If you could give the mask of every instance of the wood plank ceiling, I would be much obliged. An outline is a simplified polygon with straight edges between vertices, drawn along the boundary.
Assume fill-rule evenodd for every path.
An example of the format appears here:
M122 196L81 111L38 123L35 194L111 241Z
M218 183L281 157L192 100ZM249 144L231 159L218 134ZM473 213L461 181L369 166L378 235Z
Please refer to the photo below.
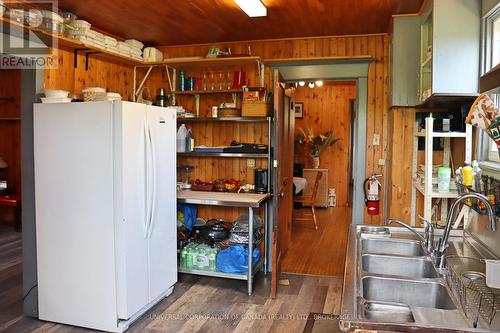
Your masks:
M268 17L250 18L231 0L150 0L146 1L128 0L111 0L107 1L91 0L59 0L60 8L74 12L81 18L89 21L99 29L126 38L135 38L152 45L179 45L216 42L301 37L381 33L387 32L391 15L417 13L424 0L262 0L268 9Z

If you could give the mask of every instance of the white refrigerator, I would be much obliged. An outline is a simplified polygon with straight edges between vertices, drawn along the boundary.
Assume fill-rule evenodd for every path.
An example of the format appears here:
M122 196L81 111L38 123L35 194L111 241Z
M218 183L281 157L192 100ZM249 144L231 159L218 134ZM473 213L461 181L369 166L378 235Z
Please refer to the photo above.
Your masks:
M176 115L174 110L128 102L92 102L64 104L34 104L34 136L37 262L39 308L39 319L114 332L123 332L137 318L171 292L177 280L176 230Z

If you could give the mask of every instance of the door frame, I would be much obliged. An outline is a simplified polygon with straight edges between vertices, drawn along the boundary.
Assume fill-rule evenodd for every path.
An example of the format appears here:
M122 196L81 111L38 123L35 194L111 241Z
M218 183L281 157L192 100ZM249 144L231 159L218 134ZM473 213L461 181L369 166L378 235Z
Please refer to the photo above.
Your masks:
M352 224L363 224L365 208L363 185L366 174L366 146L367 148L366 136L368 101L368 69L372 59L334 60L327 60L323 61L315 60L297 62L290 59L291 60L270 64L271 69L278 69L286 82L308 81L313 80L320 79L332 81L356 81L356 94L355 108L356 119L354 125L353 158L353 169L354 178L353 191Z

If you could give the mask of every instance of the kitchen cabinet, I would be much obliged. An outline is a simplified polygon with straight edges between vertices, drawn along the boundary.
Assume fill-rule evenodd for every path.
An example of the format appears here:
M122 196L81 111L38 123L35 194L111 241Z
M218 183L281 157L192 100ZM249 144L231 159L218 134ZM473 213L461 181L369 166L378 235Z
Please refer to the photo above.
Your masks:
M420 26L421 18L417 15L403 15L401 16L393 16L392 21L392 28L390 48L390 59L389 68L390 72L389 79L389 106L414 106L419 104L419 84L418 75L420 64L419 54L420 48Z
M419 94L421 103L428 106L426 102L437 99L458 98L477 95L478 91L479 63L480 59L480 18L481 0L434 0L426 3L421 19L420 34L420 73Z
M318 190L316 197L315 206L318 207L323 207L328 208L328 193L329 179L328 175L329 173L329 169L303 169L303 176L307 181L307 186L304 190L303 195L306 196L311 196L316 178L317 172L321 172L322 174L319 185Z

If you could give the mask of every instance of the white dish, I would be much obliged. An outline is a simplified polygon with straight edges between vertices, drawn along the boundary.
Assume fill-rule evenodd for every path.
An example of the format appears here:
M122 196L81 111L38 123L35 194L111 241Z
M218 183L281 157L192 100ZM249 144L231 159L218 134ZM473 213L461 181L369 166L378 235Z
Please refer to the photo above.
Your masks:
M69 103L73 100L70 98L49 98L45 97L47 98L41 98L42 103Z
M67 98L69 94L69 91L52 89L45 89L44 91L46 98Z
M133 39L127 39L129 40L125 40L125 44L126 43L135 48L142 49L144 46L145 45L141 42L137 40Z

